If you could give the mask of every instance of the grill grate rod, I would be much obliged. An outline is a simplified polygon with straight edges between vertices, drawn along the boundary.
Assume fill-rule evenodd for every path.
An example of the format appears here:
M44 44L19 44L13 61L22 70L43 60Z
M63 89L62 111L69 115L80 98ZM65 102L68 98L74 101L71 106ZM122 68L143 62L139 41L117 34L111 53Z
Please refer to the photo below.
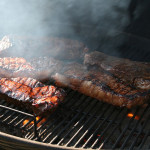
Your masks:
M82 130L83 126L80 127L77 132L72 137L66 144L67 147L76 136ZM89 128L89 129L88 129L83 133L79 140L76 142L76 144L73 146L76 147L77 145L83 138L85 136L88 130L91 129L92 127ZM85 123L85 125L88 124L88 122L90 122L91 119L91 117ZM96 120L100 119L100 117L102 117L104 115L104 112L101 114L101 116L100 116ZM109 107L111 106L107 105L106 109L105 109L107 111ZM101 107L105 104L102 103ZM92 126L92 125L91 126Z
M101 149L103 147L112 146L110 138L110 146L107 142L112 135L111 133L114 133L116 128L119 126L126 117L121 117L124 116L125 110L127 113L129 110L125 108L123 109L116 109L116 107L103 103L96 103L99 101L90 100L90 102L88 97L86 101L84 96L77 98L77 94L73 94L76 96L70 101L65 101L65 106L64 106L60 105L60 109L58 109L53 113L46 118L46 120L41 126L37 127L38 122L43 119L41 117L37 122L35 119L37 129L35 130L41 132L40 135L44 130L43 139L51 132L51 134L46 141L49 140L48 143L52 144L68 146L69 147L71 146L77 148L77 147L84 148L89 148L86 146L92 145L91 149L93 148L97 148ZM121 148L121 149L127 146L128 142L131 138L133 133L136 133L135 137L128 143L131 143L129 147L132 150L139 140L138 144L138 148L141 148L150 134L149 130L148 132L143 131L149 122L150 115L146 116L146 114L149 110L148 111L149 104L146 108L142 109L142 111L139 119L135 120L136 114L140 114L139 107L135 109L134 114L132 118L128 118L124 128L119 132L122 133L116 136L118 136L113 143L115 143L117 147ZM5 112L1 116L3 122L10 124L8 125L15 124L19 120L20 124L25 118L32 117L30 116L27 116L19 112L17 112L15 108L7 105L5 110L1 107L3 110L0 109L0 112ZM25 136L26 138L31 139L35 138L34 135L34 125L30 126L26 125L21 128L27 132L28 136ZM100 113L104 113L100 119L91 127L92 123L102 114ZM118 138L122 139L119 142L123 140L123 145L117 145ZM140 118L144 118L143 124L138 131L139 124L142 119ZM126 139L120 138L127 131L130 133L125 136ZM100 108L104 105L104 106L101 112L97 112L98 108L101 110ZM107 139L98 140L104 135ZM123 112L120 116L118 119L117 116L122 110ZM104 111L107 106L110 106L111 108L105 111ZM7 111L7 106L8 108L12 107L10 111ZM79 115L75 118L78 113L82 116L78 117ZM67 145L65 143L69 141L71 142ZM113 118L108 119L112 114ZM96 105L96 108L94 109L93 105ZM134 122L134 126L130 125ZM99 124L101 129L99 132ZM85 137L85 141L81 140ZM87 109L82 109L87 106ZM61 124L62 120L65 123ZM54 128L60 125L57 129ZM68 110L65 112L61 110ZM29 128L26 130L22 128ZM89 138L92 134L91 140ZM52 124L51 128L48 127ZM112 111L113 108L116 111ZM22 121L20 121L19 119L20 117ZM108 130L108 135L106 134ZM71 102L75 102L75 104ZM100 106L99 108L97 104ZM92 110L88 110L91 108ZM73 136L71 136L72 134L73 132ZM76 145L76 141L78 142ZM98 136L94 135L97 134ZM66 121L63 120L66 119ZM43 140L40 141L43 142ZM38 139L33 139L36 140ZM88 140L87 139L88 136Z
M38 132L42 127L43 127L49 122L51 118L57 118L56 115L61 112L58 111L61 111L57 109L54 113L51 114L43 124L39 127L37 127ZM67 97L65 102L63 103L64 105L68 102L70 98L72 98L75 94L77 97L81 97L79 96L82 94L75 92L74 91L72 95L71 91L69 91L68 94L70 93L71 95L71 97ZM44 130L45 131L41 131L43 132L39 134L38 139L39 141L41 137L48 129L49 129L58 121L61 119L59 118L52 123L54 124L51 124L49 128ZM32 139L37 140L33 138L35 138L34 135L29 133L30 135L29 134L28 139L31 139L34 140ZM70 106L71 108L72 104L71 103L67 103L69 104L65 106L69 106L68 107ZM36 122L37 124L44 118L42 118L40 119ZM35 125L31 125L29 129L32 129L34 126ZM74 101L73 104L75 101L74 99Z
M146 107L141 115L139 120L138 120L134 126L134 128L132 128L132 130L124 142L121 147L121 149L124 149L126 145L126 144L135 131L135 130L139 124L141 120L144 116L146 112L147 112L149 107Z
M121 118L117 124L116 123L113 129L111 129L111 131L109 135L107 137L99 147L100 150L104 144L107 143L110 138L116 130L118 127L119 125L120 127L120 125L124 120L129 111L127 108L123 116L122 115L122 120Z
M141 150L142 146L143 146L147 139L150 134L150 131L148 131L143 139L143 140L138 149ZM147 149L150 149L150 145L149 148Z
M130 149L134 149L133 148L137 140L141 134L143 130L146 126L149 121L150 117L150 114L144 123L143 126L138 134L134 140L131 146L130 145ZM144 143L145 142L144 139L146 137L145 141L146 139L148 138L146 136L150 135L149 134L149 131L147 132L148 134L146 135L146 133L139 147L139 149L141 149Z
M60 125L61 125L70 117L70 113L63 121L54 128L53 132L54 134L55 130L56 132ZM86 106L81 106L84 108L81 108L81 113L83 110L84 109L87 107L87 104L84 105ZM76 115L73 119L72 121L71 119L71 124L77 117L77 113ZM43 140L45 143L45 139L46 139L53 133L51 133ZM82 104L84 100L84 98L81 103L79 104ZM89 102L89 101L87 102L88 104ZM78 114L80 113L79 111ZM91 102L92 101L90 101L90 102Z
M2 108L6 110L9 110L9 112L13 112L12 111L26 116L31 117L34 121L34 136L37 137L38 135L37 130L36 117L35 116L28 113L23 112L16 109L12 108L2 105L0 105L0 108Z
M59 110L57 109L54 114L53 112L40 127L37 127L37 131L38 131L43 127L49 122L51 118L59 118L57 117L56 116L58 111L59 114ZM68 98L67 96L66 99L64 103L62 104L66 104L69 100L69 98L71 98L76 94L78 94L77 96L79 96L79 94L77 92L73 92L72 94L71 90L69 90L65 91L69 94L71 94L71 97ZM33 138L35 138L35 137L33 133L32 134L28 133L27 138L31 140L34 140L32 139L37 140ZM47 130L49 129L44 129L46 130L42 131L43 132L39 134L38 139L39 141L41 137L46 131ZM29 129L31 130L34 126L35 125L31 125ZM38 120L37 123L38 124L43 118L42 118ZM61 119L60 118L56 120L55 119L54 123L58 121L57 120ZM68 104L72 105L69 103L68 103ZM49 126L52 127L52 125ZM30 123L29 121L28 124ZM75 100L74 101L75 103Z
M104 130L96 140L92 145L91 148L93 148L102 137L105 133L108 129L109 131L109 128L115 121L119 115L123 110L124 109L120 109L118 112L117 114L116 112L115 118L114 116L113 121L112 119Z
M59 136L64 132L67 128L68 127L74 122L76 118L80 116L82 112L82 111L81 109L75 117L74 115L74 118L65 126L66 127L62 129L61 132L50 141L50 144ZM74 127L78 125L84 118L83 116L78 122L74 124ZM89 112L95 107L96 103L94 103L91 108L86 114L88 115ZM85 116L85 115L84 114L84 116Z
M21 121L19 121L15 124L14 125L15 127L19 127L20 125L23 121L24 120L28 118L27 116L23 117L19 120Z
M112 115L114 113L115 107L114 107L109 115L106 117L105 118L103 121L97 128L94 132L94 134L93 132L91 136L93 136L97 133L98 129L99 131L102 126ZM92 149L94 147L95 143L96 142L94 142L91 147Z
M67 136L76 126L80 124L80 122L81 122L85 119L86 115L87 117L88 115L93 109L93 107L94 109L96 104L97 104L97 100L96 103L95 103L91 105L89 106L91 106L89 110L85 113L84 114L77 123L76 121L75 124L72 126L74 127L67 131L67 132L64 136L57 144L60 144ZM76 116L75 115L76 118L81 115L83 110L80 110ZM67 127L74 121L74 117L69 124L64 128L67 129ZM62 132L66 130L63 129L59 134L58 136L60 136L60 134L64 133ZM53 140L49 143L51 143L55 140ZM83 108L86 109L86 107ZM86 125L85 123L84 125Z
M57 122L61 120L61 117L56 117L58 111L58 113L60 113L59 110L56 110L54 114L51 115L49 119L45 122L45 124L49 122L51 118L58 118L54 120L48 127L48 128L43 131L39 136L40 137L44 135L45 133L46 132ZM75 100L71 103L68 103L68 107L72 107L70 106L73 105L76 101L76 99L73 99ZM83 100L84 101L84 99L82 100L81 101L79 105L82 104ZM44 126L41 126L42 127L37 129L39 130L40 129ZM74 94L71 96L72 97ZM79 94L78 96L80 96ZM69 98L68 99L69 101ZM68 117L69 117L69 116L68 115Z
M15 112L25 115L31 117L35 117L33 115L20 111L16 109L11 108L6 106L0 105L0 109L1 108Z
M100 107L97 107L97 108L94 113L94 114L89 116L88 120L86 120L86 123L85 121L84 126L81 126L79 130L74 134L71 140L73 140L74 137L75 139L75 137L80 131L80 129L81 131L83 127L86 126L91 119L91 117L92 119L94 115L95 116L98 110L101 109L104 104L102 103ZM73 128L71 128L65 135L58 143L59 144L61 144L63 141L69 134L70 133L75 129ZM80 125L78 124L87 116L89 112L88 112L84 114L84 117L83 115L81 119L80 117L80 119L74 126ZM69 140L67 143L68 146L69 142ZM70 142L71 142L71 141L70 140Z
M0 117L2 119L7 117L5 116L8 116L12 113L10 111L6 111L4 108L2 112L1 111L2 115ZM14 106L12 105L8 106L10 107Z
M75 145L76 147L83 138L92 128L92 126L93 128L95 124L96 126L96 124L100 119L107 111L107 109L108 111L111 106L109 105L105 108L105 112L104 110L103 112L100 116L99 115L96 119L91 125L84 133L81 137L76 143ZM90 139L87 139L86 143L88 143L88 140ZM104 120L103 121L101 124L103 124Z
M93 126L94 128L94 126L100 119L104 114L106 110L107 111L109 109L110 105L108 105L100 116L97 117L97 118L86 131L80 139L82 138L83 140L83 138L86 134L86 133L92 129ZM90 138L88 139L87 139L85 143L82 147L82 148L89 142ZM104 105L103 103L102 107ZM90 121L90 120L89 119L89 121ZM79 142L78 141L78 143L79 143Z
M4 116L0 119L4 118L3 122L7 122L7 120L11 118L13 116L17 114L14 112L11 113L10 111L6 113L5 116ZM7 114L7 118L6 116Z
M21 114L17 115L16 117L7 123L10 124L8 125L13 124L13 122L15 122L19 117L20 119Z
M118 138L116 142L113 146L112 149L114 149L117 145L126 131L128 128L130 124L134 119L136 115L139 110L139 107L138 107L135 112L133 116L130 120L127 125L122 132Z

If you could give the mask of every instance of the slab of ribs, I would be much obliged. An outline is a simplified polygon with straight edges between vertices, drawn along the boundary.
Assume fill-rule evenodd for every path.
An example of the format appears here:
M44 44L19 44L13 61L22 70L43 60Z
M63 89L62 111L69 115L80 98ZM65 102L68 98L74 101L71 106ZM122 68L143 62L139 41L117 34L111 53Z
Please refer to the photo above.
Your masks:
M24 58L23 56L17 55L10 57L11 53L8 53L12 50L13 52L15 48L10 44L8 38L5 37L2 42L3 42L3 48L0 49L0 78L0 91L2 96L6 95L10 97L9 102L17 103L22 103L28 107L32 108L34 113L41 112L41 113L56 107L58 104L64 100L64 90L56 87L68 87L72 89L99 100L117 106L130 108L135 106L140 105L147 103L150 97L150 63L132 61L127 59L112 57L114 56L109 56L97 51L89 52L87 48L81 43L76 41L65 39L60 39L56 38L46 39L46 42L50 41L47 50L50 54L44 52L41 54L46 56ZM55 82L55 86L47 86L41 83L41 82L45 80L52 80ZM21 39L20 43L19 48L24 50L26 46L27 39ZM40 92L34 93L37 89L43 90L44 88L48 90L44 93L40 94ZM29 84L28 80L32 80L34 83ZM50 55L54 50L59 50L54 53ZM39 40L42 46L43 40ZM60 54L62 49L63 55ZM18 43L19 38L16 38ZM7 45L4 46L5 41ZM24 46L21 47L22 42ZM62 43L64 44L62 47Z

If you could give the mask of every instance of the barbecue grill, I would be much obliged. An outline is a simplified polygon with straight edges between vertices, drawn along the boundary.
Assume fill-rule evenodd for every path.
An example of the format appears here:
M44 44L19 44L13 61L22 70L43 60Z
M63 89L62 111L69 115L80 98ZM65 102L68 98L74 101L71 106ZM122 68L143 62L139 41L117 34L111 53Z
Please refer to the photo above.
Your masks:
M48 115L44 116L34 116L32 112L23 108L19 108L11 104L6 103L4 99L0 99L0 148L9 149L74 149L143 149L150 149L150 125L149 127L150 119L150 104L149 104L132 109L122 108L116 107L99 101L70 89L66 89L67 93L65 100L55 111ZM96 28L92 25L80 24L74 22L71 24L64 23L60 21L62 23L51 22L50 27L52 30L45 36L65 37L67 38L80 40L92 50L99 50L110 55L118 56L118 52L107 50L102 47L103 41L99 40L99 36L101 29ZM116 36L109 39L110 43L119 46L119 56L122 57L140 61L149 61L150 57L149 52L147 50L150 45L149 39L135 34L131 34L129 29L128 32L117 31ZM120 39L126 39L125 44L120 46ZM40 30L41 26L39 26L35 29ZM60 25L63 30L59 29Z
M119 108L99 101L83 95L77 92L67 89L68 96L67 96L65 101L56 111L44 118L44 116L38 119L30 113L28 111L20 109L12 105L7 104L5 100L1 100L0 105L0 123L1 128L0 137L1 147L8 148L28 149L35 148L41 149L45 148L58 149L105 149L126 148L133 149L150 148L148 147L144 147L147 142L149 135L150 129L149 125L150 111L150 105L147 105L141 108L139 107L135 109L129 110L125 108Z

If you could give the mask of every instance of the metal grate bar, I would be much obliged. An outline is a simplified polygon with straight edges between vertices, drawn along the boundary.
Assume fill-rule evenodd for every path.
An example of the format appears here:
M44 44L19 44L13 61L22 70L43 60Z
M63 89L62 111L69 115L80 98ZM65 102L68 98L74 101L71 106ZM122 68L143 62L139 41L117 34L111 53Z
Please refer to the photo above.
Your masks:
M123 110L124 109L120 109L118 112L118 114L117 112L113 120L111 120L107 126L97 139L95 141L92 145L93 148L102 137L105 133L108 129L109 131L109 127L114 123L118 116Z
M83 95L77 92L71 90L65 100L63 104L60 105L58 109L57 109L47 117L45 122L42 122L43 117L40 116L40 119L36 120L35 116L31 115L26 115L26 113L21 111L17 110L19 108L14 108L8 109L6 108L15 107L8 104L4 107L0 107L1 116L1 120L6 124L10 126L16 126L24 134L23 137L33 140L37 140L51 144L55 144L59 146L64 145L62 146L77 148L81 148L85 149L89 148L93 149L110 148L119 148L123 149L127 147L131 149L135 148L135 143L138 148L142 148L148 137L150 133L145 131L148 126L149 121L148 117L150 117L148 106L144 109L139 107L134 111L133 115L130 119L126 117L129 111L128 109L124 108L118 108ZM135 120L136 114L141 114L139 119ZM138 126L142 120L143 117L144 119L142 126ZM130 140L135 132L136 134L131 142ZM26 119L29 120L26 124L22 125ZM5 105L3 99L0 103ZM29 124L34 120L34 124ZM39 136L35 133L39 132ZM137 128L142 127L139 129Z
M120 119L118 123L115 125L113 129L111 129L111 131L109 135L107 137L99 147L100 150L105 144L106 143L108 142L110 138L116 130L118 127L119 125L120 127L120 125L123 121L125 119L126 115L129 111L130 110L126 110L122 117L122 119Z
M29 121L20 127L22 129L27 127L33 120L33 118L30 118Z
M100 118L104 115L106 109L106 111L109 109L110 105L107 105L107 106L101 115L97 117L97 118L86 131L81 138L83 138L86 134L86 133L92 129L93 126L94 128L94 126ZM90 136L86 141L84 145L83 144L82 148L89 142L90 138ZM103 105L102 104L102 106L103 106ZM89 121L90 121L90 120L89 119Z
M60 110L57 109L54 113L52 113L40 127L37 127L37 129L38 131L44 127L52 118L58 118L53 124L52 123L50 127L54 126L52 125L56 123L55 122L56 122L61 118L56 117L57 113L59 113ZM75 98L73 103L73 100L72 103L71 103L68 102L70 98L71 98L76 95L78 98L81 94L80 93L71 91L72 90L67 90L68 92L67 93L72 97L67 96L65 102L62 104L66 104L67 107L71 106L71 104L73 104L75 102ZM49 129L46 129L42 131L43 132L39 134L39 139L42 135L43 137L43 134ZM33 136L28 137L28 139L33 139L34 138L33 134L30 134Z
M122 133L120 135L116 142L113 146L112 148L114 149L117 145L126 131L128 128L130 124L134 119L136 115L139 110L139 106L136 110L136 111L133 116L130 120L127 125L124 129Z
M137 140L143 131L143 130L149 121L150 117L150 114L144 123L143 126L138 134L134 140L131 146L130 145L130 149L134 149L132 148L134 147L136 142L137 142ZM141 149L144 143L144 138L143 139L139 147L139 149ZM145 141L147 139L146 134L144 137L146 137ZM148 131L147 133L149 133Z
M52 123L50 123L52 124L48 126L50 127L46 129L39 135L40 137L44 135L43 134L57 122L62 118L58 117L60 118L56 117L58 111L59 114L59 110L58 109L55 111L56 112L51 115L50 116L44 124L40 127L37 129L39 130L45 125L53 118L57 118L57 120L55 119L56 120ZM72 99L75 100L71 103L66 103L69 105L67 105L70 109L71 104L74 104L76 101L76 99ZM75 93L77 94L79 93L74 92L74 94L70 93L72 94L73 97ZM69 100L69 99L67 96L68 100ZM79 96L79 95L78 94L78 96Z
M76 119L78 117L81 115L82 111L83 111L85 110L81 110L77 113L79 114L76 114L72 120L65 126L66 127L62 129L59 133L59 134L54 137L49 143L51 143L59 136L64 132L62 131L65 131ZM89 106L91 106L89 110L88 109L88 113L87 111L85 115L84 113L84 116L88 115L88 114L94 107L95 109L95 105L98 103L96 102L91 105ZM78 125L76 124L78 124L85 118L83 117L82 116L78 122L74 124L74 127ZM87 107L82 108L84 109Z
M6 106L0 105L0 109L1 108L12 111L25 115L31 117L35 117L33 115L20 111L16 109L11 108Z
M148 110L148 107L146 107L146 110L145 108L141 116L140 117L140 118L136 123L134 127L133 126L132 130L122 145L121 148L122 150L126 145L126 144L135 131L135 130L139 124L141 120L145 114Z
M83 126L81 126L78 130L66 144L67 147L71 142L83 128ZM82 138L81 136L80 138L76 143L78 144L80 142L87 132L87 130L82 134ZM85 125L88 124L89 121L91 121L91 116L85 123ZM106 107L106 112L107 110L107 108L111 107L109 105ZM101 107L102 109L102 106L105 104L102 104ZM102 116L104 113L101 114L101 115ZM75 144L74 147L76 146ZM100 118L100 117L99 116L99 118Z
M150 131L148 131L145 135L139 147L138 146L138 150L141 150L142 146L143 146L147 139L150 134ZM149 150L150 148L150 147L148 148Z
M42 119L43 118L39 119L38 121L35 120L34 120L34 124L33 124L29 126L28 131L28 135L27 133L26 138L31 139L35 139L35 134L33 133L30 134L30 132L31 132L34 127L35 129L35 124L34 126L35 122L36 121L36 124L38 124ZM54 112L52 115L51 114L48 120L46 121L45 121L44 125L40 126L40 128L37 128L37 131L41 128L46 124L47 124L50 118L56 117L54 115L53 117ZM27 122L28 123L23 126L20 128L25 128L30 124L31 124L31 123L33 120L26 117L26 119L30 120ZM72 94L71 90L67 90L69 95L70 92L72 97L73 96L76 94L76 92L72 92L74 93ZM69 98L67 99L66 97L66 102L65 100L64 104L68 102L67 101L69 100ZM38 138L39 139L40 139L39 135ZM56 116L56 112L55 114ZM40 136L42 136L41 134Z
M34 124L33 122L31 126L30 124L30 127L28 129L29 133L26 137L29 139L39 140L40 138L38 134L38 137L35 137L34 133L32 133L31 130L35 127L35 121L36 123L36 127L38 127L38 123L39 123L43 120L41 119L45 119L42 117L38 120L34 120ZM38 130L37 129L37 131L38 131ZM31 132L31 135L30 133Z
M13 113L9 112L9 114L6 118L6 115L2 122L9 122L7 121L17 113L13 112L11 112ZM10 113L11 113L11 114L10 115ZM4 116L3 115L3 117L4 117Z
M98 121L99 119L100 121L100 119L106 112L108 110L109 110L110 105L108 105L105 110L106 110L106 111L102 111L104 112L99 116L97 118L85 132L81 137L76 143L74 146L77 146L79 143L83 138L92 128ZM103 120L102 125L104 121L105 120ZM89 140L88 138L87 141Z
M11 113L5 110L8 110L6 109L2 109L2 111L0 112L2 115L0 117L1 118L7 114L7 113ZM13 107L13 105L12 104L8 104L8 107ZM3 105L2 104L2 106L3 106ZM5 107L5 106L4 105L4 107ZM6 107L7 107L7 106L6 105Z
M108 118L110 118L114 112L115 108L113 108L113 110L111 112L103 121L94 132L92 135L94 136L97 132L102 126L105 122L106 120L107 122ZM94 147L95 143L93 143L91 147L92 149Z
M0 104L0 108L3 108L4 110L9 110L8 112L6 111L4 114L3 112L2 118L3 116L7 117L5 116L13 111L13 113L5 119L5 121L11 117L16 113L17 113L28 116L33 118L34 122L34 136L38 136L36 123L35 116L28 113L23 112L16 109L1 105Z
M20 113L19 115L18 115L10 121L8 123L9 125L14 123L17 119L22 118Z
M20 126L21 129L21 125L20 125L27 117L28 116L23 117L23 115L20 120L16 123L13 125L16 127ZM22 126L22 128L23 128L23 127Z
M91 120L91 118L93 118L96 115L97 111L103 106L103 102L100 107L97 107L97 109L95 110L94 114L89 116L88 120L86 120L86 122L84 123L84 126L81 127L74 135L72 138L72 139L75 138L76 135L78 134L83 127L87 125L87 123ZM66 133L65 136L58 142L58 144L61 144L63 141L69 135L69 133L71 133L74 130L74 128L72 128ZM76 126L85 118L86 115L89 115L86 113L86 114L84 114L84 116L81 117L80 120L76 124L73 125ZM88 112L89 113L89 112ZM68 143L69 144L69 143Z
M89 102L88 100L88 103L85 105L83 106L82 107L80 111L74 116L72 120L71 120L69 125L74 121L75 121L76 118L80 115L84 108L85 110L87 107L87 104L89 103L92 101ZM58 124L58 126L52 131L57 131L56 130L59 126ZM66 120L68 119L66 118L67 119L63 119L65 120L60 123L61 124ZM92 107L94 107L94 104L96 103L92 104ZM49 137L48 135L47 139ZM68 117L70 116L69 114ZM83 100L84 100L84 99L83 98ZM55 132L53 132L53 133L54 133ZM45 140L44 139L44 141L45 141ZM49 141L49 143L50 143L50 142Z
M61 118L56 117L57 113L61 113L58 111L61 111L57 109L54 113L51 114L49 118L47 118L47 121L46 121L39 127L37 127L37 131L38 131L47 124L48 124L48 121L49 122L51 118L57 118L57 120L53 122L54 123L50 125L49 128L45 129L42 133L41 132L38 138L39 140L41 136L46 132L47 132L47 130L51 128L55 123L61 119ZM35 137L33 133L27 137L29 138L27 139L34 139ZM75 94L78 96L80 96L80 94L75 92L74 93L74 94L70 96L73 96ZM37 125L43 118L39 119L37 122L36 120ZM30 129L31 130L34 126L35 125L31 125L28 130ZM69 97L67 100L67 101L66 100L63 104L67 103L68 101L69 101ZM68 103L69 105L68 106L70 105L71 107L71 103ZM74 101L75 103L75 100Z
M70 117L70 113L69 115L68 113L64 120L57 125L53 130L54 133L66 120ZM46 138L42 141L45 142L48 137L52 134L52 132L50 132L47 136L47 137L44 137ZM83 104L84 99L82 99L79 104L80 107L82 107L80 105ZM56 119L59 121L60 121L60 118ZM48 130L50 126L46 129Z

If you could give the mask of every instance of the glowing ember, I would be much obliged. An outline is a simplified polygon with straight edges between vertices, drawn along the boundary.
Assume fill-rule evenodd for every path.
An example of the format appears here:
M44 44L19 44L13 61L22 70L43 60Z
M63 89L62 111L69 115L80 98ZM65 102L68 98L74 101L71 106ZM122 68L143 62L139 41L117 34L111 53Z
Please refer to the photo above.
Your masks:
M37 125L37 127L41 126L46 120L46 118L43 118ZM27 119L23 121L23 125L26 125L29 121L29 119ZM34 121L30 122L28 126L30 126L34 124ZM37 116L36 119L36 121L40 120L41 117Z
M135 115L133 113L129 113L128 112L127 117L131 118ZM136 115L134 119L139 120L140 117Z

